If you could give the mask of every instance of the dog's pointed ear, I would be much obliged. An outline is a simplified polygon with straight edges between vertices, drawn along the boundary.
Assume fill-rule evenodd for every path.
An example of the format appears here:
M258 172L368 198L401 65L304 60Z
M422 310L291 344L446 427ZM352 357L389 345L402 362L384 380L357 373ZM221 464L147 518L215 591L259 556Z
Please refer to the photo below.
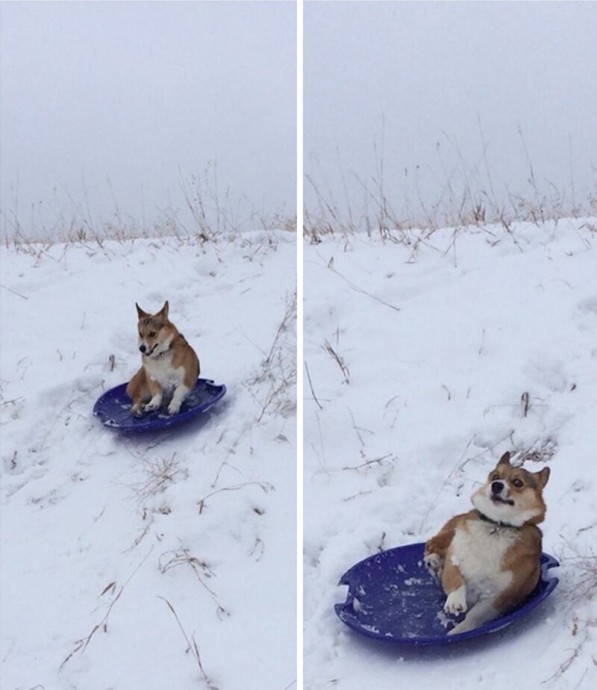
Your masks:
M169 310L169 303L167 299L159 313L159 315L163 316L166 320L168 318Z
M136 302L135 304L139 319L146 318L150 316L148 313L146 313L143 309L142 310Z
M537 473L535 475L539 484L542 490L546 485L550 476L550 467L545 467L544 469Z
M509 467L510 465L510 459L511 457L510 452L506 451L501 457L498 463L498 467L504 465Z

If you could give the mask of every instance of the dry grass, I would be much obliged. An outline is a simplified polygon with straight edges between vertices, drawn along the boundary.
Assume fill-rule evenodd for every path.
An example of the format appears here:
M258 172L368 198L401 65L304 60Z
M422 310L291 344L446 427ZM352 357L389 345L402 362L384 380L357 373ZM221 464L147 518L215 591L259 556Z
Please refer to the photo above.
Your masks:
M169 551L162 554L159 560L159 570L164 574L173 568L186 567L191 569L200 584L209 594L216 606L216 611L219 618L222 619L230 615L229 611L221 604L215 591L207 585L206 580L214 577L214 573L207 563L192 555L189 549L184 548L174 551Z
M594 602L597 594L597 556L591 548L584 554L574 545L566 543L568 553L559 556L560 566L566 569L566 577L560 584L563 600L567 608L568 628L570 635L570 646L562 650L564 659L558 663L553 674L544 680L541 684L556 683L575 665L584 664L584 669L581 673L581 680L573 687L580 687L586 676L596 674L597 658L592 643L597 625L597 615L587 615L591 602ZM593 524L585 528L594 530L597 525ZM579 615L580 610L585 615Z
M233 485L231 485L217 489L204 496L197 502L199 514L202 514L206 508L208 499L210 499L219 494L223 493L239 491L251 486L256 486L261 489L264 493L268 493L274 490L274 486L266 482L251 481Z
M156 495L164 492L168 486L175 482L177 478L185 479L188 473L181 465L176 453L174 453L170 456L165 458L158 458L154 460L149 460L141 455L142 467L144 474L142 480L132 485L134 491L141 503Z
M296 383L297 379L296 362L296 339L297 295L296 290L292 295L287 297L285 309L269 351L265 356L257 374L249 380L249 387L258 404L260 409L257 415L257 422L261 421L265 415L271 415L287 417L295 413L296 407Z
M327 339L324 342L324 349L329 356L335 361L339 368L344 379L344 383L349 384L350 382L350 371L348 367L345 362L343 357L339 355L336 349L334 349Z
M176 238L182 242L196 244L224 242L250 231L280 231L296 232L296 216L288 214L282 208L269 211L257 210L246 196L233 194L229 188L222 189L218 176L217 164L213 162L208 164L202 174L193 176L188 180L180 179L179 184L182 198L183 208L170 207L157 210L153 219L147 220L145 212L141 221L123 214L116 202L108 220L99 217L93 213L86 199L80 203L71 198L50 225L42 219L31 218L25 222L16 211L0 210L2 244L29 253L44 252L54 245L61 243L73 243L85 245L91 250L103 249L107 241L125 242L137 239L155 239Z
M123 587L116 588L116 582L112 582L103 590L100 596L103 596L108 593L112 594L113 596L101 620L93 626L88 635L79 639L75 642L72 650L65 658L58 669L61 671L71 658L78 653L83 654L94 637L96 633L100 631L106 633L108 629L108 621L111 613L114 606L120 598L123 592Z
M535 444L527 448L517 449L513 455L512 460L513 464L522 465L528 462L539 463L548 463L557 452L557 442L550 437L538 439Z
M105 586L99 596L100 599L108 598L108 603L105 605L103 614L99 620L93 626L88 634L78 639L74 643L73 648L60 664L58 671L60 672L69 661L77 654L82 655L86 650L98 632L103 633L107 633L109 620L114 607L120 599L128 585L145 563L153 551L149 550L147 554L135 568L123 584L119 585L115 580Z
M174 607L168 600L163 597L160 597L165 603L173 615L185 641L187 645L185 653L190 653L196 664L200 674L202 682L208 690L219 690L219 688L207 674L203 665L198 646L194 634L189 635L186 631Z
M581 201L576 200L573 185L565 193L548 180L539 182L527 149L523 133L519 132L526 175L526 188L517 192L509 191L507 180L501 193L497 191L497 175L493 174L487 156L487 147L481 131L482 153L472 165L465 160L456 143L448 137L454 165L448 166L443 158L441 147L437 145L438 162L437 169L405 169L402 181L395 179L389 184L384 150L374 149L375 170L367 180L356 174L348 176L342 171L336 175L343 190L343 198L339 199L336 192L322 190L322 183L311 174L305 175L307 203L304 213L304 235L312 243L320 243L323 237L331 235L349 236L358 232L390 242L410 245L444 227L458 228L495 226L501 231L511 235L514 222L529 222L537 224L569 217L597 216L597 188ZM424 183L436 188L435 197L429 190L423 195L421 188ZM480 183L485 180L485 189Z

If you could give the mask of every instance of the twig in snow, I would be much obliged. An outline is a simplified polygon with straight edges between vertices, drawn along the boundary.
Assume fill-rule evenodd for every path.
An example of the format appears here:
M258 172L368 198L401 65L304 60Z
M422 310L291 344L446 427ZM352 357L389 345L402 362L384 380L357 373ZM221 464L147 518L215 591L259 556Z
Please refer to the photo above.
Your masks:
M265 545L262 539L258 537L256 537L255 541L252 548L249 553L250 556L254 556L257 562L261 561L265 551Z
M553 675L541 682L542 685L558 679L568 670L580 655L586 642L590 639L588 628L592 623L585 621L586 626L583 630L583 634L582 638L571 651L567 658L562 662ZM571 633L573 637L577 638L579 631L579 621L577 617L573 617ZM597 663L594 657L592 657L593 666L597 666ZM581 679L582 680L587 673L586 669ZM580 687L580 682L574 687ZM596 622L592 622L593 627Z
M217 614L220 619L231 614L220 602L217 597L216 592L207 585L204 578L210 578L214 576L213 572L206 563L193 556L188 549L181 549L183 550L166 552L160 556L159 563L160 572L164 573L173 568L183 565L187 565L192 569L200 583L210 595L217 607ZM164 563L162 561L166 555L172 555L171 558Z
M330 270L344 280L353 290L371 298L381 304L399 313L400 308L368 292L351 281L342 274L335 269L330 267Z
M193 633L189 638L172 604L165 598L160 596L159 598L164 601L172 613L187 644L187 652L190 652L195 660L199 670L207 686L208 690L219 690L217 685L213 681L207 674L202 663L197 643Z
M242 484L233 485L216 490L208 494L197 502L198 506L199 514L201 514L205 507L207 499L211 498L217 494L230 491L237 491L249 486L257 485L265 493L274 490L274 486L268 483L254 481L252 482L246 482Z
M476 437L474 433L467 443L460 457L450 471L448 475L440 487L439 490L424 515L419 526L419 532L420 534L423 530L424 525L433 507L437 505L438 499L444 489L461 463L467 450L474 441Z
M480 356L483 352L485 344L486 332L486 331L485 327L482 331L482 335L481 342L480 346L478 350L478 355Z
M86 649L97 631L100 630L107 631L107 623L113 607L123 593L124 588L122 585L110 604L104 616L99 623L95 625L87 636L76 641L73 649L62 662L59 669L59 673L69 660L78 652L83 653ZM102 592L101 597L105 594L108 588Z
M348 367L345 363L343 359L333 348L327 340L325 340L324 350L335 360L339 367L343 375L345 383L350 383L350 371Z
M349 407L348 411L352 421L353 427L362 447L364 447L365 443L362 436L360 432L362 430L358 427L357 427L355 419L351 409Z
M522 466L527 462L547 462L554 456L557 451L557 442L548 436L548 438L539 440L531 447L519 451L513 462Z
M454 259L454 267L458 267L457 259L456 246L456 241L460 228L456 227L453 232L451 240L447 248L444 253L445 257L451 249L453 249Z
M179 467L180 463L174 452L171 457L154 460L143 460L143 465L146 472L146 476L144 480L132 486L139 498L140 503L155 495L164 491L169 484L174 482L177 475L185 476L185 471Z
M265 383L269 384L267 395L265 402L261 403L261 410L256 421L261 421L265 414L273 410L276 414L285 416L293 412L296 408L296 395L292 394L292 390L296 383L296 351L290 348L285 340L292 337L291 328L295 323L297 310L297 292L287 299L286 309L278 328L269 352L261 364L261 371L249 382L251 386Z
M316 395L314 390L313 385L308 366L306 360L305 363L305 370L306 372L309 385L313 398L313 399L322 411L323 407L319 401Z
M10 292L16 296L24 300L28 300L29 299L27 296L23 295L9 287L3 284L0 284L0 287Z
M58 672L60 672L66 664L77 652L84 653L94 636L100 630L107 633L107 626L109 618L113 608L122 595L126 587L148 559L153 550L153 546L120 588L116 592L116 582L110 583L101 591L100 598L109 592L114 595L113 599L108 606L104 615L99 623L95 624L91 631L87 636L80 639L75 642L73 650L69 653L59 666Z
M523 417L525 418L527 417L530 406L530 398L529 393L525 391L521 396L521 400Z
M391 458L391 462L397 460L397 456L391 453L369 460L365 461L365 462L355 466L346 466L341 469L347 471L357 471L361 469L366 468L373 465L381 465L386 458Z

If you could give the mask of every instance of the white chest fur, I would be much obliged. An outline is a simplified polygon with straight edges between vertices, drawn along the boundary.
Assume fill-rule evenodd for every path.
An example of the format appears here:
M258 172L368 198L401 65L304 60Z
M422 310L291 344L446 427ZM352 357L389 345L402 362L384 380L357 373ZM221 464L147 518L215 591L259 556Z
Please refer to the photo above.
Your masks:
M172 365L172 356L170 352L167 352L155 358L144 357L144 367L149 377L157 382L164 389L170 389L175 388L182 383L184 376L184 370L182 367L174 368Z
M469 605L480 599L491 598L508 587L512 579L511 571L503 571L503 560L507 551L516 542L518 535L515 529L499 527L491 523L483 521L471 521L466 524L467 529L461 528L457 529L453 539L448 557L454 565L457 565L466 583L467 591L467 600Z

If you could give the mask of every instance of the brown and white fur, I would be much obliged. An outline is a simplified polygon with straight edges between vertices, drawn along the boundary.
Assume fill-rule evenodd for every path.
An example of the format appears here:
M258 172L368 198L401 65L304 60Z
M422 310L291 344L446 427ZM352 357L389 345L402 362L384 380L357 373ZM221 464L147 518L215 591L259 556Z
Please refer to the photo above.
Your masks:
M137 304L139 347L142 357L142 366L129 382L126 391L133 402L133 412L137 415L156 410L161 406L165 396L172 393L167 409L169 415L178 413L181 405L188 393L192 390L199 375L200 367L196 353L183 336L168 318L169 305L167 300L161 310L152 315L142 310Z
M540 577L540 559L542 548L542 534L537 524L544 520L546 509L542 494L550 473L549 468L533 473L510 464L510 453L505 453L489 475L486 483L472 495L472 502L476 509L452 518L425 546L425 564L442 585L447 598L443 610L449 614L467 613L465 619L449 631L449 635L465 632L480 626L519 606L533 591Z

